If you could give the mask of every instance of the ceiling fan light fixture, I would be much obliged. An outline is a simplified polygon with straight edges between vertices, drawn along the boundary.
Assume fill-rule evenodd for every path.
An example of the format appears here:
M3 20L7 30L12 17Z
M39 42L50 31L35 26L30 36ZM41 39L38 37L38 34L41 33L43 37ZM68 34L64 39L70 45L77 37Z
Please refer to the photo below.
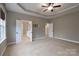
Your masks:
M49 6L48 9L49 10L53 9L53 7L51 6Z
M53 12L54 8L56 8L61 7L60 3L59 5L53 5L56 3L47 3L47 6L43 5L41 6L46 8L42 11L44 12L48 10L52 12Z

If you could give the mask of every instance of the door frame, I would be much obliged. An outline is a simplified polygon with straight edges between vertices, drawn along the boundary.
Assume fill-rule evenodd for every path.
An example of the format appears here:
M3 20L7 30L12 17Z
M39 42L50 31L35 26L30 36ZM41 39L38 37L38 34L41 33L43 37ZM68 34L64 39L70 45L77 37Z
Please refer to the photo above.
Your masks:
M19 21L21 21L20 25L21 23L21 36L20 34L21 38L22 40L23 34L23 25L22 21L29 22L31 22L31 27L32 25L32 21L28 20L16 20L16 22ZM32 40L32 36L30 41L32 42L33 38ZM16 43L19 43L17 40L16 38ZM32 32L30 33L34 34ZM30 30L32 31L32 29ZM21 41L21 40L20 39L20 41Z
M17 23L18 21L21 27L20 31L21 29L20 35L20 39L18 41L16 38L16 43L17 43L21 42L22 36L23 29L23 25L21 21L22 20L16 20L16 25L17 27ZM17 35L17 34L16 33L16 35Z
M49 38L53 38L53 23L47 23L45 25L45 37L49 37L52 33L52 37ZM48 27L52 24L52 32L49 33L48 29L50 29Z

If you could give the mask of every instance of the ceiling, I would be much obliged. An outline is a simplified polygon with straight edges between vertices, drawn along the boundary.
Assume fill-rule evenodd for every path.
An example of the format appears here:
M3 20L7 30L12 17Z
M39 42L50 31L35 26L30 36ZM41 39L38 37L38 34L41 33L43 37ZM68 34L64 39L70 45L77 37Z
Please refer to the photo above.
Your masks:
M49 19L63 15L69 13L77 11L79 11L79 3L55 3L55 5L61 5L61 7L57 8L55 8L53 12L50 12L49 10L45 12L43 12L44 7L41 7L41 5L45 4L43 3L6 3L5 6L6 4L6 9L9 11L17 12L20 13L27 14L35 16L44 18Z

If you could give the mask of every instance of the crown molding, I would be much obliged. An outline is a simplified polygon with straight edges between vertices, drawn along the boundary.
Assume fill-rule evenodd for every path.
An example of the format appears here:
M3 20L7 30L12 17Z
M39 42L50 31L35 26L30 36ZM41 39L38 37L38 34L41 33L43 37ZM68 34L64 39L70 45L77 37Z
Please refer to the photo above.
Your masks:
M65 8L65 9L60 11L57 13L53 15L53 17L52 16L48 17L50 18L54 18L54 16L59 15L57 14L61 14L61 15L65 12L73 9L74 8L78 7L79 5L79 4L77 4L71 7L67 8Z
M26 12L29 12L29 14L32 13L33 15L42 17L46 19L48 19L48 16L40 13L41 12L36 12L25 8L19 3L16 4L20 7L20 8Z
M58 14L69 10L78 6L79 6L79 4L77 4L71 7L67 8L66 8L63 10L57 13Z
M51 16L49 16L42 14L38 12L33 11L28 9L26 9L19 3L16 4L26 12L29 12L29 15L31 12L34 16L35 13L35 16L39 16L45 18L45 19L49 19L53 18L57 15L59 14L63 14L63 12L65 12L69 10L71 10L76 7L79 6L79 4L77 4L71 7L67 8L66 8L63 10L62 10Z

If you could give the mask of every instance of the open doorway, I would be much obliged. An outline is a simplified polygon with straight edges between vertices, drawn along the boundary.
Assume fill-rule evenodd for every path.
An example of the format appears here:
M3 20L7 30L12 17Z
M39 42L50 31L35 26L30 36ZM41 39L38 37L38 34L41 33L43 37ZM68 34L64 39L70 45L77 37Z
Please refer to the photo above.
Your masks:
M18 43L24 41L28 41L29 42L30 41L31 43L32 39L32 21L24 20L16 20L16 43Z
M45 37L48 38L53 38L53 23L46 23L45 28Z

